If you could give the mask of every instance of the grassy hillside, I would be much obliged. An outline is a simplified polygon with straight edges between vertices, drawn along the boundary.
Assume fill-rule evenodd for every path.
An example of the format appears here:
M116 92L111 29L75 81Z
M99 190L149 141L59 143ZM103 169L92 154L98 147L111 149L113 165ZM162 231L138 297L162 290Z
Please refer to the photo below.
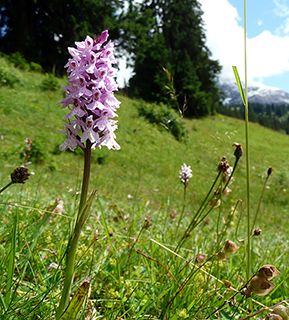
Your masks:
M167 201L178 202L182 194L182 187L177 179L180 166L184 162L192 166L194 176L190 185L192 201L198 201L203 197L215 175L217 163L222 156L226 156L232 164L234 159L232 145L235 141L244 144L244 127L242 121L219 115L201 120L185 120L189 135L185 142L179 142L169 133L147 122L138 116L137 107L140 102L131 100L123 96L118 96L122 103L119 114L119 129L117 133L117 139L121 147L120 151L95 150L94 154L92 184L103 195L114 200L126 201L128 194L143 202L163 203ZM67 190L75 188L82 170L82 154L62 153L58 152L58 147L64 139L62 133L64 112L58 103L62 98L62 91L65 81L59 81L59 89L55 91L43 90L43 82L48 77L34 72L20 72L10 67L9 71L21 79L12 87L2 86L0 90L1 125L0 133L1 139L0 159L2 168L0 178L2 184L7 180L7 176L14 167L22 163L19 154L23 151L25 138L31 138L44 155L40 165L31 164L35 175L27 188L37 187L37 191L45 190L52 198L58 196L63 197ZM288 169L289 137L254 124L250 125L250 138L252 186L252 198L258 197L263 178L269 166L273 167L274 173L270 183L270 187L265 198L269 201L264 209L268 213L276 215L275 208L277 204L277 215L284 214L285 206L281 207L289 196L288 180L289 181ZM237 171L238 189L233 191L239 196L244 191L244 159Z
M152 265L143 256L132 254L129 244L140 236L144 216L152 218L153 228L144 231L144 236L135 246L157 261L168 261L172 256L151 242L150 237L174 247L178 236L175 226L183 205L183 187L178 178L180 166L184 163L192 166L193 176L188 187L184 221L181 226L183 230L209 189L217 173L216 168L221 157L226 156L232 166L234 160L232 143L236 142L244 144L244 125L242 121L219 115L199 120L184 120L188 131L187 141L179 142L167 131L149 123L138 115L138 105L143 102L118 95L122 103L119 112L119 128L117 132L117 140L121 147L120 151L95 150L93 156L91 188L97 188L99 197L85 235L82 254L85 260L78 266L83 274L90 263L85 247L92 232L97 229L99 242L95 245L99 254L95 275L98 283L92 297L100 298L100 310L110 310L105 319L116 319L124 312L122 303L112 302L122 300L122 293L129 302L126 320L131 318L129 309L142 320L141 315L145 312L157 319L160 301L176 289L167 289L168 281L158 283L157 277L159 271L165 279L162 263ZM65 138L62 134L64 110L56 103L62 99L62 89L66 80L52 78L36 72L18 70L0 58L0 76L14 79L10 85L2 81L0 92L0 187L9 181L9 175L15 167L22 164L21 154L25 146L24 139L31 138L39 152L30 166L34 174L26 184L12 186L1 197L1 202L17 203L23 206L20 216L20 229L23 234L23 242L28 241L41 216L40 212L44 209L57 197L63 198L67 213L58 221L52 221L39 245L39 259L44 245L52 251L64 249L64 237L68 231L67 222L73 214L75 199L78 194L82 170L82 157L80 152L59 152L58 147ZM286 270L288 226L285 222L288 218L289 180L288 163L289 137L254 124L250 124L250 157L252 213L256 210L263 183L268 167L273 167L273 173L266 188L257 224L264 230L263 239L254 246L254 267L277 260L282 270L282 278L271 299L267 298L261 303L269 303L286 298L288 274ZM199 251L213 253L219 236L215 229L215 224L222 225L238 199L244 201L232 226L225 233L242 243L245 206L245 160L243 156L237 169L230 197L224 200L224 207L220 210L213 210L211 217L190 242L188 254L196 255ZM244 250L233 260L229 266L211 266L210 271L221 278L230 280L238 287L240 280L239 272L243 273ZM188 304L199 291L191 288L186 298L181 296L174 306L172 319L182 318L179 314L185 309L189 312ZM3 221L9 226L12 211L11 207L2 206ZM44 277L44 262L37 272ZM3 237L10 233L6 226L1 233ZM157 283L152 293L149 280ZM209 300L212 293L208 290L205 294ZM50 90L56 83L59 88L54 91ZM41 312L52 312L47 306ZM122 291L128 285L129 294ZM127 269L127 262L134 267ZM175 211L177 219L172 218ZM198 307L199 300L194 300ZM115 235L110 239L109 234Z

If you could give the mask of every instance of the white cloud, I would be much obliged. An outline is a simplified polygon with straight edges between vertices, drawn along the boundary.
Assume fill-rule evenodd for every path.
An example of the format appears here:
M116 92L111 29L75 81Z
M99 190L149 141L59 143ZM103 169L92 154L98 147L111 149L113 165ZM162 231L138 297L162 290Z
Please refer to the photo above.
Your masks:
M218 60L223 67L222 78L233 78L232 65L236 65L238 68L242 79L243 78L244 66L243 29L240 23L240 18L235 7L230 4L228 0L200 0L204 13L203 18L205 26L207 39L207 47L211 50L213 58ZM247 39L248 69L248 78L249 82L261 81L265 78L281 74L289 70L289 36L278 36L267 30L264 30L256 36ZM284 9L285 2L280 0L275 0L275 4L280 6Z

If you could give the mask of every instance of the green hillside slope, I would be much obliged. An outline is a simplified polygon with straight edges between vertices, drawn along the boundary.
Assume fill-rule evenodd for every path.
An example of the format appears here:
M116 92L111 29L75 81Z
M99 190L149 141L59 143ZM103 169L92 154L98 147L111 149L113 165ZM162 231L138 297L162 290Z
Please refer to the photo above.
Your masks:
M137 107L140 102L128 99L124 96L118 96L122 103L119 113L119 129L117 133L117 140L121 146L121 151L96 150L94 154L92 184L103 195L114 200L126 200L128 195L132 195L134 198L155 203L163 203L168 200L175 202L181 200L182 188L178 180L178 172L182 162L191 165L193 170L193 177L190 187L192 201L198 201L203 197L215 175L217 163L222 156L226 156L233 163L234 158L232 145L235 141L244 144L244 127L242 121L219 115L199 120L185 120L189 135L186 142L178 142L164 129L158 128L138 116ZM66 82L58 80L60 88L55 91L43 90L43 82L47 76L34 72L22 72L10 66L6 69L20 80L13 87L1 85L0 94L1 125L0 129L1 145L0 155L1 173L0 180L3 184L11 170L22 162L19 155L24 148L24 138L30 138L44 154L42 163L38 165L33 163L31 167L35 174L29 185L30 189L37 185L39 193L42 189L52 197L61 196L68 190L77 188L82 167L82 157L68 152L64 153L58 152L58 145L65 139L61 133L65 111L56 103L62 99L62 88ZM286 199L289 199L288 172L289 137L264 128L255 124L250 125L250 138L252 186L252 196L257 197L261 187L263 177L269 166L273 167L274 172L267 195L268 206L266 210L273 213L275 205L280 206L280 214L284 213ZM237 171L236 193L241 195L244 190L245 163L244 159ZM1 65L7 63L1 58Z

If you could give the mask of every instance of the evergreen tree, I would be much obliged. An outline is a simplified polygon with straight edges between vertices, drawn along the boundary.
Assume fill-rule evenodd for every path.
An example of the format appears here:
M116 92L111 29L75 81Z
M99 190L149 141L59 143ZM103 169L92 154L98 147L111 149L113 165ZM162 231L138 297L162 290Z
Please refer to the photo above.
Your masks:
M129 48L134 54L135 63L134 68L135 74L130 82L130 92L135 93L148 100L167 101L168 97L165 92L167 81L163 68L167 69L173 76L173 82L180 108L186 104L185 116L202 116L213 113L217 110L220 103L220 96L216 83L216 77L220 71L220 67L217 61L213 61L210 57L210 53L205 44L205 34L202 25L202 13L199 3L195 0L150 0L140 5L130 6L130 13L135 15L134 23L128 33L130 39L134 39L134 44Z
M107 1L105 0L88 0L84 1L70 0L52 0L48 1L44 0L2 0L0 6L0 30L1 28L0 41L1 50L7 53L16 52L20 52L26 59L37 62L48 68L56 67L61 72L67 59L67 47L72 46L75 41L80 41L88 34L92 36L97 35L104 29L110 29L111 38L118 38L118 33L116 22L116 13L120 5L120 1L116 0Z

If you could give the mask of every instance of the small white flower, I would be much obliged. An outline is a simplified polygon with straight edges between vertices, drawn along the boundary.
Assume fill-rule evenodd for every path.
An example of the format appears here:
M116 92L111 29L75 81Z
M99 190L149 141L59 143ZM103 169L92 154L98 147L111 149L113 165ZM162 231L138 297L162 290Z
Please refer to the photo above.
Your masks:
M192 176L192 171L191 166L189 166L184 163L181 167L181 168L179 172L179 177L181 181L184 185L187 185L189 180Z

